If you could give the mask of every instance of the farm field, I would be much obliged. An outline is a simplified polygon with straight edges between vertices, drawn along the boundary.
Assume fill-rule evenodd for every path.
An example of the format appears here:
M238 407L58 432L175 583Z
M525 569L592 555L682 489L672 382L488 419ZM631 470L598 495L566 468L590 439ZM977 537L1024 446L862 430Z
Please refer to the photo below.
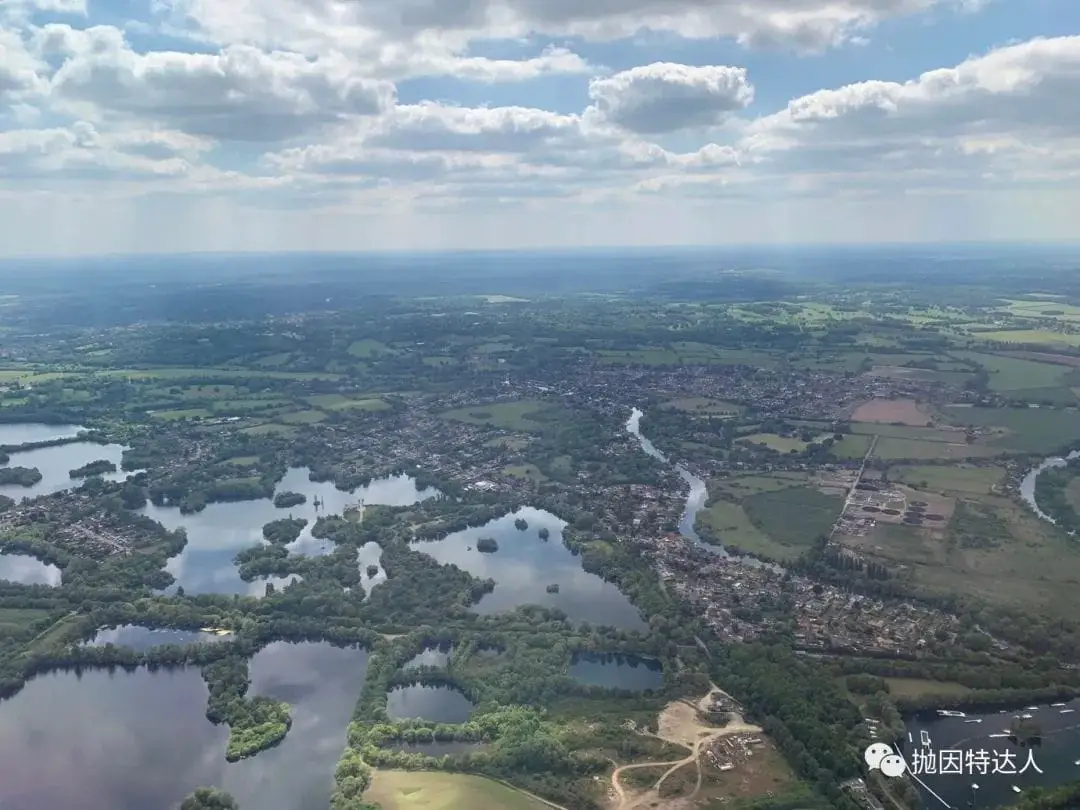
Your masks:
M392 406L380 398L354 398L339 394L321 394L307 397L306 401L313 407L325 410L340 410L353 408L372 411L387 410Z
M988 371L990 390L1002 393L1066 387L1065 377L1069 374L1069 369L1056 364L1044 363L1007 356L972 352L960 352L956 354L976 363Z
M931 491L977 495L991 494L992 488L1003 483L1005 472L1001 467L977 467L965 465L950 466L936 465L895 466L889 470L890 479Z
M542 430L546 423L530 418L532 415L551 410L551 405L537 400L519 400L510 402L501 402L477 405L444 412L441 416L445 419L479 425L488 425L512 431L531 432Z
M380 341L368 338L355 341L348 346L347 353L351 356L362 359L375 357L381 354L392 354L396 351Z
M1072 347L1080 346L1080 334L1070 334L1048 330L1039 330L1017 329L1018 330L982 331L972 333L972 337L981 340L1005 343L1028 344L1039 344L1051 346L1058 345Z
M734 416L742 413L744 409L740 406L735 404L704 397L691 397L672 400L666 403L662 407L675 409L696 415L707 416Z
M1080 438L1080 412L1073 410L1053 410L1038 408L1005 408L955 407L944 409L949 418L957 424L985 427L1000 427L1006 430L1003 434L989 439L988 444L1011 451L1044 454L1048 454L1067 444Z
M874 457L883 460L922 459L956 459L993 456L1002 453L1002 449L981 444L968 444L963 441L948 442L888 437L881 437L874 448Z
M710 500L698 516L697 526L706 536L724 545L734 546L743 551L781 561L791 561L805 552L821 534L828 533L840 511L843 501L840 497L824 494L815 488L804 485L807 477L796 474L789 476L749 476L718 480L710 484Z
M377 770L374 774L371 785L364 795L365 801L380 804L384 810L550 810L550 806L502 784L477 776L436 772Z
M802 452L810 444L796 437L786 437L775 434L765 433L758 433L743 437L739 441L763 445L781 453Z
M931 423L930 417L923 406L913 400L896 400L874 399L857 407L852 414L852 421L891 424L896 423L915 426L925 426Z
M762 350L726 349L698 343L675 343L670 346L645 347L629 350L596 349L592 352L600 362L611 364L657 365L747 365L765 368L773 368L779 364L778 356Z
M935 594L956 594L975 598L980 602L1024 610L1034 615L1074 618L1076 589L1080 584L1080 545L1050 525L1040 520L1006 497L982 496L977 501L961 500L944 532L902 525L881 523L869 537L845 537L845 544L894 568L906 565L915 586Z

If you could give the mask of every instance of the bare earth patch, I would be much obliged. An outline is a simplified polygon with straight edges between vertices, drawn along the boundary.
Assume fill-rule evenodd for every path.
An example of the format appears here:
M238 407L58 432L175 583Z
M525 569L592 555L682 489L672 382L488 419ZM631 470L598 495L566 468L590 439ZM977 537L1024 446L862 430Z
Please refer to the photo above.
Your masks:
M919 404L910 399L889 400L885 399L874 399L857 407L852 414L852 421L891 424L899 424L922 427L930 425L932 420Z

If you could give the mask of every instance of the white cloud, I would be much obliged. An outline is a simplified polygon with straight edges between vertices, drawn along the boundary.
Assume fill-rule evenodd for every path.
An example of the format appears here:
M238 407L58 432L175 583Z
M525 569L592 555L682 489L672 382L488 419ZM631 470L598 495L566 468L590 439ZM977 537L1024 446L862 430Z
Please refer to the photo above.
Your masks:
M703 128L717 125L732 112L745 108L753 99L754 90L747 78L746 69L726 66L691 66L668 63L653 63L617 73L609 77L592 79L589 86L589 94L599 114L612 123L639 134L658 134L693 128Z
M870 81L818 92L792 100L785 109L749 124L741 147L756 157L769 159L777 171L814 173L870 171L912 181L906 172L938 170L940 180L978 178L987 171L1018 173L1055 160L1066 165L1077 159L1080 137L1080 36L1032 40L968 59L954 68L935 69L905 83ZM933 181L932 175L918 175L920 184Z
M788 46L811 51L836 45L883 20L924 11L937 6L963 8L966 0L699 0L454 0L236 0L227 4L213 0L165 0L177 14L216 42L253 41L323 53L327 47L353 48L368 47L379 38L374 33L404 42L432 32L463 42L473 38L516 38L534 33L604 40L622 39L646 30L669 32L690 38L732 37L749 46Z
M333 56L311 60L294 53L261 50L250 46L233 45L216 54L172 52L135 53L127 44L121 31L107 25L78 30L65 25L51 25L39 32L38 44L43 53L64 55L67 59L51 78L50 90L57 103L70 112L95 120L140 120L220 140L277 141L302 135L355 117L375 115L393 102L394 85L364 77L345 57Z

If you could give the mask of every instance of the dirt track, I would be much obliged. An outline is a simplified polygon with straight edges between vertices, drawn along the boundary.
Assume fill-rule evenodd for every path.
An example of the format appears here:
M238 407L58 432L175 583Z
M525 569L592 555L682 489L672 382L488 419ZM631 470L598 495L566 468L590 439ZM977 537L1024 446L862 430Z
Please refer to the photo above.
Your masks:
M669 704L661 715L657 737L667 742L688 748L691 752L681 760L636 763L616 767L610 778L617 802L614 810L631 810L646 803L660 800L659 791L663 783L675 772L692 763L696 769L697 781L694 791L685 799L689 801L696 797L701 787L703 776L700 760L701 749L720 737L743 733L762 733L762 728L746 723L740 715L733 714L730 722L722 728L705 726L697 720L696 711L708 706L714 694L726 694L713 684L713 689L694 706L681 702ZM619 779L624 771L660 766L670 766L648 790L635 796L628 796ZM686 708L693 712L687 719Z

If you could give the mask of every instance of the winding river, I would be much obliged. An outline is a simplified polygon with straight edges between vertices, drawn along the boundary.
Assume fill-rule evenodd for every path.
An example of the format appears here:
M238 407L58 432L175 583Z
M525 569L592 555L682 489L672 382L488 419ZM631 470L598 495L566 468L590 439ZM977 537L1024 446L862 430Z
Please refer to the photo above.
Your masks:
M705 505L707 498L707 488L704 480L690 472L683 465L675 463L674 468L689 486L689 491L679 527L679 533L700 547L720 556L727 556L727 552L721 547L704 542L696 531L695 526L697 514ZM645 413L634 406L625 428L637 438L643 451L666 464L671 463L640 431L640 421Z
M1066 457L1051 457L1046 459L1040 464L1032 469L1022 480L1020 486L1020 493L1022 498L1034 511L1038 517L1051 523L1056 523L1053 518L1043 512L1038 506L1035 499L1035 491L1036 481L1040 473L1048 469L1064 467L1068 461L1080 457L1080 451L1073 451Z

